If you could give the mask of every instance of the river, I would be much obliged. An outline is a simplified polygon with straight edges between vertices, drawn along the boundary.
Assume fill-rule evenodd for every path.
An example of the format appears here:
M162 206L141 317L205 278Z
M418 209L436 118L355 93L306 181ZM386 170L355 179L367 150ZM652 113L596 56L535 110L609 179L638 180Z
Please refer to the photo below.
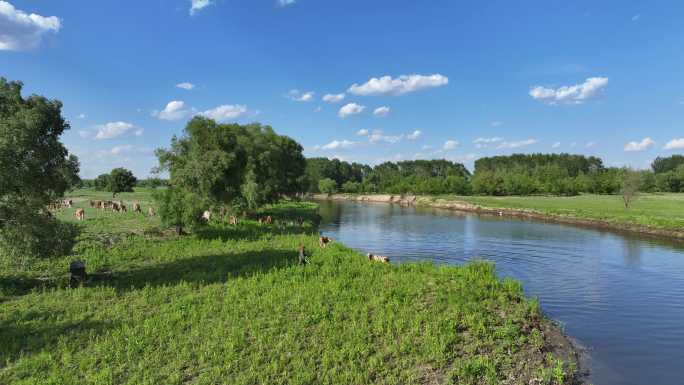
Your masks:
M550 223L467 214L446 210L382 204L331 201L321 203L320 213L323 218L321 232L357 250L390 256L394 263L429 260L442 264L459 264L476 259L493 261L500 276L508 276L521 280L528 295L538 297L544 312L550 318L561 322L567 333L588 349L590 380L594 385L668 385L684 383L684 245L609 232Z

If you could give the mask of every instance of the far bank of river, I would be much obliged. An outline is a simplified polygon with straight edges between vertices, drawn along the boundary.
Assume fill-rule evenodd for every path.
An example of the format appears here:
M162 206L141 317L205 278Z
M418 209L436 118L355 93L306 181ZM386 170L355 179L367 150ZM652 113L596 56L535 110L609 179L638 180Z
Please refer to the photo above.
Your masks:
M416 206L436 208L488 215L548 221L564 224L638 234L655 237L684 241L684 228L676 228L661 226L644 225L623 220L607 214L601 219L586 216L587 209L567 210L562 214L549 212L543 209L533 208L522 208L506 207L505 197L498 205L484 205L456 199L429 196L379 194L317 194L312 197L316 200L350 201L397 204L407 206ZM573 199L557 197L556 199Z

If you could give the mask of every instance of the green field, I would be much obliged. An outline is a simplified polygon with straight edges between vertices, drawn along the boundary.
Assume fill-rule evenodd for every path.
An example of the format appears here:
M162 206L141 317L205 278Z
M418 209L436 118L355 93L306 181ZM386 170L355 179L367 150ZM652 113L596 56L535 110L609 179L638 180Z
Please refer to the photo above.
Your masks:
M372 263L358 253L336 243L322 250L317 246L316 206L310 203L288 204L267 208L277 221L272 227L245 220L236 227L215 221L203 230L181 237L159 228L159 219L134 213L118 214L88 208L74 255L54 260L0 261L0 384L448 384L530 383L566 384L574 367L569 350L560 351L554 348L562 338L542 316L537 302L526 299L518 281L497 279L492 264L476 263L460 267L438 267L428 263L395 265ZM85 260L90 276L86 286L68 289L67 265L73 259ZM151 201L149 190L120 196L125 202L142 202L144 212ZM96 193L81 190L72 195L78 207L87 207L89 199L99 199ZM298 266L296 248L302 242L309 251L309 264ZM72 209L65 209L59 217L75 222ZM303 226L291 223L290 219L301 216L307 219Z
M611 195L581 195L573 197L543 196L515 196L501 197L479 196L442 196L433 198L455 201L463 201L491 208L506 208L534 210L546 214L601 220L618 224L632 224L670 230L684 230L684 194L642 194L632 205L629 209L625 209L621 196Z

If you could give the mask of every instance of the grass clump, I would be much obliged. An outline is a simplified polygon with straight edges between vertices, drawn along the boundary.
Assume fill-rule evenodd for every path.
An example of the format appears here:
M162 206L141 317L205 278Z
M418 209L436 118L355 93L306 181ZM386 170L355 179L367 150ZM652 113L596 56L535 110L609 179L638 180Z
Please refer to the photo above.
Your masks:
M106 230L120 235L110 244L86 238L73 256L19 267L4 259L0 284L4 293L0 310L0 383L25 384L431 384L453 383L466 384L528 383L543 373L544 383L566 383L564 357L552 354L549 324L543 319L537 302L526 299L518 281L497 279L493 264L474 263L463 266L438 266L428 263L393 265L374 263L337 242L324 249L319 248L314 219L315 205L294 203L266 208L278 222L270 227L246 219L236 226L213 222L207 229L187 236L137 234L140 228L154 227L154 219L130 218L131 223L141 223L126 234L113 219L86 218L83 232ZM67 287L65 269L74 257L85 261L91 276L85 286L72 289ZM308 249L308 264L297 264L297 248L300 243ZM302 226L285 219L286 213L308 218ZM25 285L17 288L10 283L17 276L25 277ZM120 214L120 220L129 220L128 214Z

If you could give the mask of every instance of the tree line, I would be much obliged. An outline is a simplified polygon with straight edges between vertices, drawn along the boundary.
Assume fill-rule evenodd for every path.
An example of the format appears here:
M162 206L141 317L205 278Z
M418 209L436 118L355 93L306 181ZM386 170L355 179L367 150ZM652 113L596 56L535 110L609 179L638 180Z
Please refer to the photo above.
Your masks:
M356 163L350 163L336 159L318 158L307 159L306 174L307 180L306 184L308 193L380 193L403 194L511 195L529 195L538 194L571 196L583 193L606 194L619 194L623 192L627 178L630 186L638 184L638 192L684 192L684 156L678 155L657 158L653 161L651 170L631 170L627 168L605 167L600 157L566 154L515 154L507 156L496 156L477 159L473 175L461 164L444 160L423 160L382 163L374 167Z

